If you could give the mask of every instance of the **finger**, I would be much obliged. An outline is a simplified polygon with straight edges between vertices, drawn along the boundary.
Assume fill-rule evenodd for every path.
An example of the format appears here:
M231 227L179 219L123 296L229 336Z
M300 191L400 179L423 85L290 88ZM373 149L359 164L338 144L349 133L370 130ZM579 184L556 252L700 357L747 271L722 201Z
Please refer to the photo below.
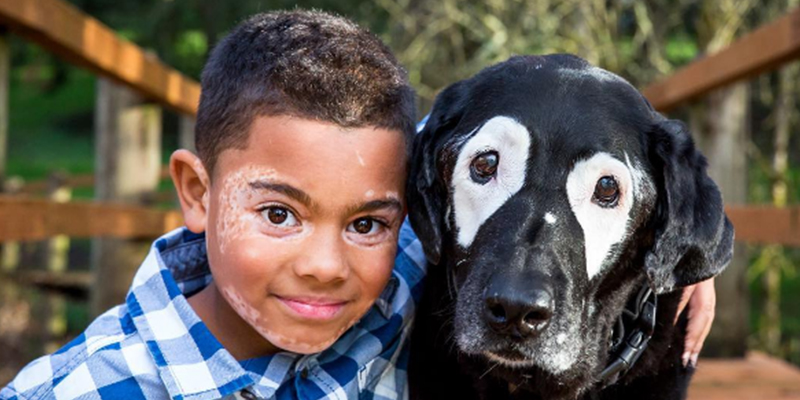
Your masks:
M690 313L685 340L684 352L682 356L682 361L685 367L690 361L694 366L696 363L697 355L702 347L704 341L710 329L711 322L713 319L713 313L704 312L695 312L690 308Z
M697 364L697 359L705 341L710 331L715 314L716 293L715 293L713 280L699 283L688 304L689 311L688 318L687 331L685 341L684 353L682 356L682 360L685 366L690 362L693 366Z
M696 284L694 285L688 286L684 288L679 305L678 306L676 314L673 321L673 325L677 324L679 317L689 302L697 286Z
M696 367L698 360L699 355L703 347L705 340L709 334L711 329L714 316L713 311L710 316L709 320L702 333L698 339L695 343L690 357L690 361L692 365Z

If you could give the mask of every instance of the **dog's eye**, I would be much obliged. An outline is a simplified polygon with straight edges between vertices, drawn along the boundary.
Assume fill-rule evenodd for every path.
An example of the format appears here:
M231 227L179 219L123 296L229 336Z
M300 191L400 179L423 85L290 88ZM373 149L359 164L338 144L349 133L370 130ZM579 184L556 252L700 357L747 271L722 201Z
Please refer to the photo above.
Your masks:
M474 158L471 164L470 173L472 180L478 183L483 184L487 183L490 179L496 175L499 162L499 154L495 151L489 151L480 154Z
M611 208L617 205L619 197L619 190L617 182L613 176L603 176L597 181L592 200L601 207L607 208Z

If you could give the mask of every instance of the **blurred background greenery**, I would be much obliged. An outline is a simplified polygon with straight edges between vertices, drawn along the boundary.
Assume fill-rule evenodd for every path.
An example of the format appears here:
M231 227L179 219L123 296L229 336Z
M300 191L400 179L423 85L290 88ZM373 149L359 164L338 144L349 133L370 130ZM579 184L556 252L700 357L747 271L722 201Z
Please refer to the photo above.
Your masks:
M297 7L322 9L342 14L371 29L395 51L417 91L420 116L428 110L437 92L447 85L515 54L575 53L628 79L640 89L704 54L718 50L740 36L796 7L796 0L654 0L645 2L626 0L320 0L299 1L265 0L70 0L72 4L188 76L198 79L207 54L217 40L237 23L253 13ZM75 175L93 173L95 78L90 72L76 68L30 42L11 35L12 58L7 176L29 181L44 179L56 170ZM776 72L763 74L746 84L747 124L746 156L748 177L743 183L749 204L797 204L800 197L800 137L796 132L798 124L796 62ZM747 282L751 293L749 347L766 351L800 365L800 280L797 276L800 250L769 246L748 246ZM44 347L47 340L16 326L37 323L38 307L47 302L41 293L17 286L0 294L0 354L0 384L7 382L25 362L51 348ZM81 331L90 319L85 299L73 297L58 306L66 309L64 340ZM163 135L164 162L177 145L178 116L165 112ZM73 240L68 261L71 270L88 270L88 241ZM699 104L689 104L673 112L674 116L689 121ZM776 140L778 127L789 126L789 141ZM72 198L93 198L91 187L75 191ZM774 161L782 154L788 154L788 166L782 167ZM171 191L171 183L164 181L161 190ZM26 302L19 302L19 292L25 292ZM28 262L36 265L35 255L28 255Z

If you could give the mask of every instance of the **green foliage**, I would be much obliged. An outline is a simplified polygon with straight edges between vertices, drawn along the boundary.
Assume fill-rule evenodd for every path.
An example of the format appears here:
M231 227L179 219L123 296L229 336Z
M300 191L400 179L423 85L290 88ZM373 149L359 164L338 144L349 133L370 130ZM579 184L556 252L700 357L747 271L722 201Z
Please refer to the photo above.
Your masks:
M696 58L698 54L698 48L696 39L692 38L687 34L683 33L673 37L666 43L665 52L666 59L672 64L676 66L681 66L687 64Z
M73 174L84 174L93 172L93 142L91 132L92 112L94 108L94 77L89 72L76 69L71 70L65 83L53 90L48 90L45 83L52 74L50 68L38 68L33 75L25 68L16 68L12 76L9 95L10 107L7 174L21 176L28 180L42 179L55 170L63 170Z
M193 58L200 60L204 57L208 50L208 41L204 32L197 30L188 30L188 31L181 33L175 45L176 54L185 58Z

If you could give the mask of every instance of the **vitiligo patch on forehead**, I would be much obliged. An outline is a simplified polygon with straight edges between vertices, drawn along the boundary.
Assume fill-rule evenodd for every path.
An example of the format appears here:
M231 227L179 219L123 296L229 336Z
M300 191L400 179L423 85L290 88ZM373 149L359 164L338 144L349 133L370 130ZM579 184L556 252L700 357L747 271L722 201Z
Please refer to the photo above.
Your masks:
M482 224L503 205L506 201L520 190L524 183L530 143L530 133L525 127L510 117L496 116L487 121L472 137L468 139L459 152L452 177L453 195L453 210L457 233L457 242L464 248L469 247ZM471 163L476 156L486 151L496 151L499 156L496 176L484 184L478 183L472 180L470 170Z
M589 279L597 275L602 269L604 265L613 261L616 255L612 254L615 244L620 243L626 236L630 218L630 212L634 199L632 172L628 166L615 158L610 153L600 152L585 160L579 161L568 175L566 187L571 209L582 228L585 248L586 269ZM611 176L616 180L619 190L619 199L616 207L604 208L592 201L593 194L598 180L605 176Z

